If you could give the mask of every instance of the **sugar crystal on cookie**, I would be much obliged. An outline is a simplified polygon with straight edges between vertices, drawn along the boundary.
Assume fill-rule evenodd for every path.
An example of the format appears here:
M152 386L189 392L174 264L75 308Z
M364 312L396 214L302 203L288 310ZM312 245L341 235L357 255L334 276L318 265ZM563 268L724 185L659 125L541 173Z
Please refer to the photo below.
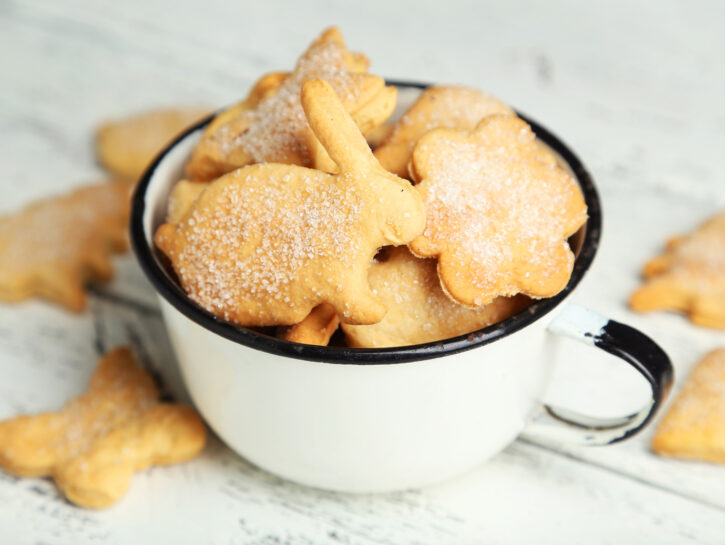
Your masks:
M169 257L185 290L199 305L231 322L250 326L291 325L300 322L320 303L331 303L345 322L370 323L380 319L386 310L369 290L366 273L378 248L383 245L407 243L422 230L424 221L422 202L409 183L383 170L374 158L362 135L330 85L319 79L304 83L302 103L312 130L340 169L335 175L292 165L260 164L238 169L214 181L198 196L179 225L165 224L156 233L155 242Z
M561 290L567 282L574 260L566 240L586 220L586 207L576 182L537 144L530 128L520 119L510 116L492 116L484 119L471 133L437 128L418 141L413 155L412 171L420 182L416 187L426 202L427 221L424 233L409 245L414 253L423 257L439 257L439 271L443 287L454 299L467 306L481 306L497 296L523 293L535 297L551 296Z

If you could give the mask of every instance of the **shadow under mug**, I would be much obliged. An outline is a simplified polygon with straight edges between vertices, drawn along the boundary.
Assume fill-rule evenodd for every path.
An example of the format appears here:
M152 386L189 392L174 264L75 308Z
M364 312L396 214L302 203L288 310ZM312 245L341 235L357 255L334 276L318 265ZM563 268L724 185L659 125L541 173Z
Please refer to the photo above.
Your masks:
M556 442L596 445L610 444L636 434L654 415L672 383L672 367L666 354L645 334L566 300L586 274L597 250L601 228L600 202L591 177L576 156L559 139L537 123L523 116L540 139L556 152L578 180L588 207L589 221L569 240L577 257L569 283L559 295L534 302L529 308L497 324L459 337L426 344L384 349L359 349L303 345L284 341L230 324L199 307L185 295L153 241L154 231L165 219L167 198L173 184L183 176L183 167L209 118L186 131L158 156L138 184L132 204L131 239L139 263L158 293L162 314L188 391L205 420L232 449L263 469L293 481L320 488L353 492L379 492L427 485L466 472L503 449L521 433ZM614 419L597 419L541 403L564 335L620 357L648 381L652 398L639 412ZM399 89L403 108L426 86L392 81Z

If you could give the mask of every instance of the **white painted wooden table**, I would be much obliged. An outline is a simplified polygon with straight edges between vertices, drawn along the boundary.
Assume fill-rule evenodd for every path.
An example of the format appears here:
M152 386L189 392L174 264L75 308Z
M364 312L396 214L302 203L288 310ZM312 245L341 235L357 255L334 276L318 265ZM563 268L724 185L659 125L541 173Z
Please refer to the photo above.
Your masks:
M0 1L0 163L3 177L0 212L103 175L92 160L91 132L100 119L160 104L228 104L242 95L261 72L290 67L296 56L325 25L339 23L353 49L364 50L373 61L373 72L400 79L464 83L491 91L554 130L578 152L598 182L604 204L604 238L599 257L575 300L644 330L661 343L674 361L679 385L691 366L710 348L725 345L725 334L696 328L675 315L634 316L624 305L644 260L658 250L667 236L686 230L725 204L725 62L724 3L610 1L597 6L568 3L503 2L497 5L447 0L433 4L371 0L356 5L312 0L303 3L228 1ZM16 479L0 471L0 544L157 543L323 544L600 543L725 543L725 467L660 459L649 453L650 430L625 443L608 448L557 448L520 440L475 472L440 486L381 496L348 496L305 489L256 470L213 438L201 458L185 465L137 474L126 498L102 513L81 510L63 501L47 479ZM132 345L148 367L173 370L174 364L152 293L130 256L117 258L118 275L113 283L93 291L88 312L77 317L40 302L0 307L0 418L58 407L67 397L82 391L99 352L124 342ZM562 362L549 398L599 415L616 414L637 407L647 389L614 359L595 358L573 346L568 360Z

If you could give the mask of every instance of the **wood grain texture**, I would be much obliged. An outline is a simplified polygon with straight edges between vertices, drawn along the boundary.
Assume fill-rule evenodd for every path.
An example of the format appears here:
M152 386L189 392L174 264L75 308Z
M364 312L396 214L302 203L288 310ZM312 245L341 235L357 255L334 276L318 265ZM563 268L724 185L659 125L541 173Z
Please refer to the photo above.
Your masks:
M325 25L339 23L351 47L369 54L374 73L416 80L467 84L497 95L549 127L569 143L591 169L604 201L604 236L597 260L574 300L641 329L661 343L674 362L678 382L706 351L725 344L724 334L694 327L677 315L637 315L624 305L646 260L657 253L668 236L689 230L710 213L725 207L724 117L722 105L725 77L722 3L640 2L613 1L583 8L577 2L482 4L460 0L430 4L370 0L362 10L345 3L307 2L304 9L279 1L248 3L211 0L202 3L150 0L122 2L7 0L0 2L0 164L4 165L0 213L102 176L92 157L91 134L99 121L157 105L229 104L242 96L260 73L290 67L296 56ZM183 466L154 469L136 476L128 496L111 510L92 514L65 503L48 480L18 479L0 472L0 543L189 543L292 544L645 543L722 543L725 532L725 467L660 459L649 453L650 430L630 441L608 448L562 448L519 441L489 463L458 479L432 488L379 496L349 496L316 491L286 483L252 467L214 439L201 458ZM118 274L111 284L91 290L89 311L76 317L39 302L0 307L0 418L58 407L83 390L99 352L129 342L143 363L161 378L168 395L185 397L152 290L129 255L115 259ZM548 400L603 416L635 410L647 393L643 385L615 360L572 345L557 371Z

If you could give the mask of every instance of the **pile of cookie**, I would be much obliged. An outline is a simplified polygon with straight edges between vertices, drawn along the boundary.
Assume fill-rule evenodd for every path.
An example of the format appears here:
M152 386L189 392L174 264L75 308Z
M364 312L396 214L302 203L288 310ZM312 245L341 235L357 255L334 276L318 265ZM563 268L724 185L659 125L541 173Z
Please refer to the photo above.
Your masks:
M231 323L263 329L289 341L327 346L337 330L340 342L352 347L404 346L450 338L496 323L525 308L533 298L552 297L567 285L574 258L566 240L586 221L586 208L577 183L509 106L483 92L458 86L430 87L396 122L387 122L396 106L397 90L369 72L366 56L348 51L338 29L326 30L300 58L294 70L262 76L244 101L218 114L206 128L186 168L187 178L176 183L169 197L166 223L156 231L156 244L168 256L181 285L196 303ZM198 415L188 407L159 401L160 391L126 348L102 355L85 394L70 400L62 410L0 421L0 468L21 476L52 476L69 499L83 507L106 507L124 495L133 472L154 464L177 463L197 456L205 446L205 428ZM31 204L19 212L0 217L0 301L14 302L38 296L80 313L85 307L85 286L112 278L111 254L126 251L130 191L156 153L178 133L210 111L197 107L153 111L102 125L96 133L96 154L113 179ZM694 323L725 330L725 213L688 235L671 240L665 253L645 266L646 284L632 295L630 307L639 311L669 309L687 312ZM652 443L655 451L664 455L725 462L725 349L706 355L661 423Z
M459 336L499 321L523 309L534 298L552 297L567 285L575 259L567 241L587 220L586 206L577 182L506 104L480 91L454 86L428 87L398 121L386 124L396 105L396 88L368 72L366 57L348 50L338 29L326 30L301 56L292 72L262 76L244 101L220 113L204 131L186 166L186 178L176 183L169 197L167 221L155 232L155 244L167 256L183 289L197 304L225 320L246 327L277 327L276 334L283 339L327 346L340 321L348 347L380 347L411 345Z

